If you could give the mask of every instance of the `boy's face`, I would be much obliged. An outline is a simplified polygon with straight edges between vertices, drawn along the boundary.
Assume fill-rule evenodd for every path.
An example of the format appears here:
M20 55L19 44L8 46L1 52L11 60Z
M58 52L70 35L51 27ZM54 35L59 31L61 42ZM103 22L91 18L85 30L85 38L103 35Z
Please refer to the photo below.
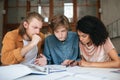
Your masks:
M40 31L40 30L42 27L43 22L38 20L35 18L34 18L28 23L29 22L24 22L24 26L26 29L26 34L31 41L33 35L35 34L39 35Z
M54 30L54 34L58 40L63 41L65 41L67 37L68 30L63 26L58 26L58 28Z

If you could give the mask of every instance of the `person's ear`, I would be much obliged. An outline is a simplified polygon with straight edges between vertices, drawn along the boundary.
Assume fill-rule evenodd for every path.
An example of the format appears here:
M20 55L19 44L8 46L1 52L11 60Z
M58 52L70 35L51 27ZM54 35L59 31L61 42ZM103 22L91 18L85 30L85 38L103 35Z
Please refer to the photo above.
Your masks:
M23 24L24 28L27 28L29 26L28 22L24 21Z

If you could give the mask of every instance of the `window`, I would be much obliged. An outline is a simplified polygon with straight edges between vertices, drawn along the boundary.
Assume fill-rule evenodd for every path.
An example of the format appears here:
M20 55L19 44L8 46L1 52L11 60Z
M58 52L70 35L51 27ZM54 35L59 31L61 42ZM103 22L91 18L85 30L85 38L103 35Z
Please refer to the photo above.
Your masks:
M70 22L72 22L73 16L73 3L64 3L64 15L68 18Z

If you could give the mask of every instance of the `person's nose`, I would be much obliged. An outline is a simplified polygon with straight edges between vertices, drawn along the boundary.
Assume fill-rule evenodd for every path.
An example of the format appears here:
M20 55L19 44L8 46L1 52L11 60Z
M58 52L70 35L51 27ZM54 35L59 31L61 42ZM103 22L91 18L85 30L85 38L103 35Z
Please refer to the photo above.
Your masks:
M81 37L79 37L80 41L82 41L84 39Z
M62 33L60 31L59 35L60 39L62 37Z
M40 30L38 28L36 31L36 34L39 34L40 32Z

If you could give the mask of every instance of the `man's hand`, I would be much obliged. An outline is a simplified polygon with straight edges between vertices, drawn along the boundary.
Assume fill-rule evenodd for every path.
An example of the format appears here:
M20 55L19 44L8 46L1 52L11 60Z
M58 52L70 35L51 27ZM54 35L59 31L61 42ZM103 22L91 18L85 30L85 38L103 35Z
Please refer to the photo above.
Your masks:
M41 66L43 66L47 64L47 60L45 56L42 54L40 54L40 58L37 58L34 63L35 64Z
M35 35L32 36L32 41L30 42L34 45L37 45L40 40L41 40L40 36L35 34Z

